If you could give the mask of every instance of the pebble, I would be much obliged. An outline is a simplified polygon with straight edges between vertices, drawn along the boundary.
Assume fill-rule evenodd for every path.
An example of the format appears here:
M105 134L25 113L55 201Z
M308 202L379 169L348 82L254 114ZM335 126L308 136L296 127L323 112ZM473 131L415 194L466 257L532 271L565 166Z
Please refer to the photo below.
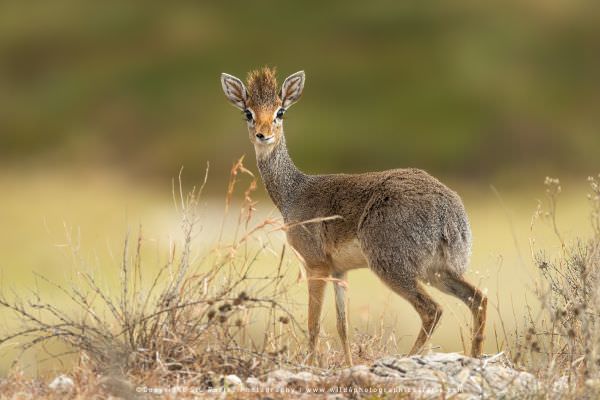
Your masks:
M64 394L68 393L72 391L74 387L74 382L69 376L65 375L59 375L47 386L54 391L59 393Z

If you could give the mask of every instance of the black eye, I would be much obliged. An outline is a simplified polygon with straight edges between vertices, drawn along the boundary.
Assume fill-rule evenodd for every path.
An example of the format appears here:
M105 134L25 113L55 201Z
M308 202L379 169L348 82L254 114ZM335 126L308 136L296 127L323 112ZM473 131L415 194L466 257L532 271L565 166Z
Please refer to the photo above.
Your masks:
M277 112L276 116L278 119L282 119L285 111L283 108L280 108Z
M246 121L251 121L253 120L253 116L251 112L252 111L246 110L244 111L245 117L248 120Z

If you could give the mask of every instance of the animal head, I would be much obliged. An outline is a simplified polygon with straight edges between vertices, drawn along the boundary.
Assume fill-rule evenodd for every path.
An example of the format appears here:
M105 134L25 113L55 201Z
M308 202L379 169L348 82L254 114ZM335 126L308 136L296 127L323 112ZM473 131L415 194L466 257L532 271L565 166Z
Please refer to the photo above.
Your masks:
M235 107L241 110L247 123L250 139L257 151L263 152L270 149L281 140L283 133L283 117L288 108L299 100L303 90L305 78L305 71L299 71L286 78L278 92L275 69L265 68L249 72L247 80L247 86L239 79L224 72L221 76L222 87L227 98Z

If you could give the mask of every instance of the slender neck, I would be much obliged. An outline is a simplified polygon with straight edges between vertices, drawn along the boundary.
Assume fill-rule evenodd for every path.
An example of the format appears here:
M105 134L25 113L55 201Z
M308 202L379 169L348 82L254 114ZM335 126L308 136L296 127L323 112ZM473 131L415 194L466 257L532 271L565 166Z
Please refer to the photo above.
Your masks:
M296 194L297 189L301 187L302 183L306 180L307 176L298 169L290 158L283 133L279 141L269 153L257 151L257 163L262 179L271 198L286 219L287 211Z

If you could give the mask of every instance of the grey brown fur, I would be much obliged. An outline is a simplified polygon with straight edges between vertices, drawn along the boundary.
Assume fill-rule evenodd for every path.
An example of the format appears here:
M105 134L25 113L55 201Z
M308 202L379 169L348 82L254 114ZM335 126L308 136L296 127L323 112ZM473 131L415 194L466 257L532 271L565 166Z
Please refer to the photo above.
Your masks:
M292 104L298 100L297 86L301 75L300 94L304 83L304 74L297 73L289 77L295 79L292 94L284 81L281 98L273 99L271 106L253 104L250 95L244 107L251 108L257 120L249 123L250 136L255 146L258 166L269 195L282 214L285 222L292 225L287 234L288 243L304 258L308 277L309 295L309 340L311 359L316 355L324 288L328 279L346 280L346 271L367 266L390 288L411 303L420 315L423 325L410 354L421 351L441 317L442 309L426 292L423 283L429 283L440 290L458 297L470 307L474 320L471 352L475 357L481 354L485 324L487 300L481 291L463 279L470 255L471 234L466 212L459 196L432 176L419 169L400 169L359 174L307 175L298 170L288 154L281 121L273 120L269 132L267 119L283 104ZM343 344L347 363L352 364L347 332L347 320L344 287L338 281L334 284L339 336ZM334 216L340 217L314 223L298 224L305 221ZM258 138L260 134L268 139L268 143ZM240 99L229 99L235 104Z

